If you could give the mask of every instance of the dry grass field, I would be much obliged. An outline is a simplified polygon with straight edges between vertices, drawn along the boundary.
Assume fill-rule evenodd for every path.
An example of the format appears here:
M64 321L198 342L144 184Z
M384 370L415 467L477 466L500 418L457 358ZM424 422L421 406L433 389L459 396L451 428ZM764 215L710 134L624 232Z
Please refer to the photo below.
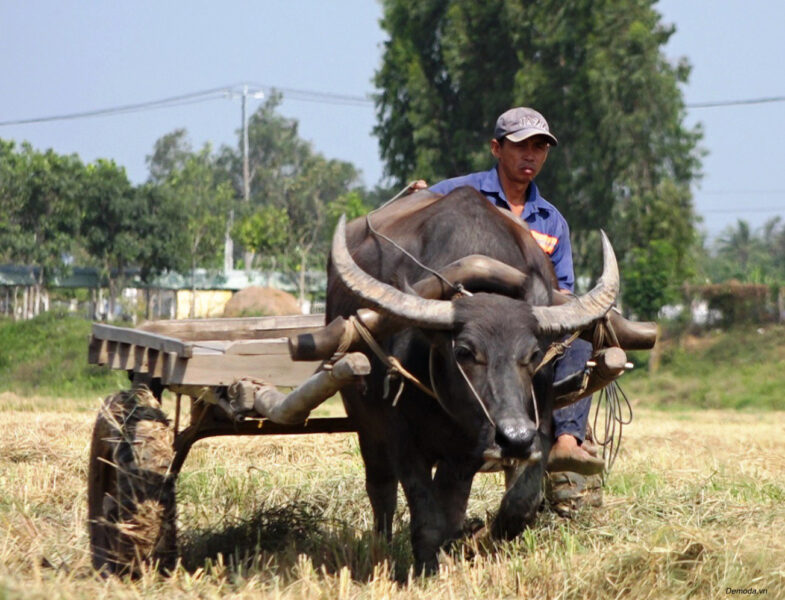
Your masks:
M408 538L408 515L401 499L393 542L389 545L372 536L370 508L364 492L362 464L353 434L214 438L196 444L178 481L178 520L181 563L169 578L150 572L135 580L99 577L91 570L86 523L86 477L90 434L99 399L21 398L6 392L0 398L0 598L415 598L714 598L758 592L769 598L785 598L785 412L661 411L638 409L633 424L625 429L624 445L606 486L604 508L586 510L570 521L545 510L534 527L514 542L467 541L442 558L440 574L427 579L412 575ZM498 475L477 476L469 509L470 517L486 519L498 505L504 485Z

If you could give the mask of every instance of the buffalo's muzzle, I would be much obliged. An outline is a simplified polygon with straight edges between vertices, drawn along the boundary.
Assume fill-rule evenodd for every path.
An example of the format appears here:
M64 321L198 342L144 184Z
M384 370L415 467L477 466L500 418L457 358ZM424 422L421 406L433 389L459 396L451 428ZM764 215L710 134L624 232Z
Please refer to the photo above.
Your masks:
M537 431L529 424L518 419L506 419L497 422L496 427L495 442L500 448L504 457L523 459L529 458L535 450L535 442L537 439Z

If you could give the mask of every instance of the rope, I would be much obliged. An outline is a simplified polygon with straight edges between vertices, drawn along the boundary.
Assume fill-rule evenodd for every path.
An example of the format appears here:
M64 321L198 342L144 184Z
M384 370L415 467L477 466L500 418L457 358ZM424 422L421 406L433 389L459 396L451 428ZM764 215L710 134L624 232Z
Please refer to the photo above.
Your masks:
M540 422L539 417L538 402L535 393L533 379L531 385L531 390L532 398L535 414L535 430L539 431Z
M621 445L623 427L630 424L633 419L633 410L628 398L617 382L613 381L599 392L595 409L592 429L594 436L594 442L603 448L602 456L607 465L603 477L607 477L618 455ZM605 408L603 438L599 439L597 426L600 410L603 404Z
M462 367L457 359L454 360L458 369L478 403L481 407L486 417L493 427L496 428L495 422L491 416L484 402L469 379ZM451 339L452 343L453 357L456 355L454 351L455 347L454 337Z
M614 463L620 450L624 425L629 425L633 419L633 410L628 398L617 381L612 381L598 392L592 428L596 443L603 448L602 456L606 463L606 468L603 474L604 482ZM600 348L611 345L620 346L617 336L608 316L607 316L596 325L593 342L595 348ZM597 426L600 410L604 404L603 439L599 439ZM611 310L617 310L614 306Z
M535 369L534 373L536 373L556 357L562 355L579 336L582 330L577 330L568 339L562 342L555 342L550 345L542 359Z
M437 277L448 286L457 292L468 296L472 296L460 283L456 284L450 281L437 271L424 264L393 240L375 229L372 224L370 219L371 215L380 210L401 197L409 190L414 182L411 182L400 191L392 198L376 209L370 212L366 216L366 225L373 234L389 243L425 271L429 272Z
M395 356L390 355L377 343L372 334L357 315L351 315L349 320L366 343L374 353L388 369L388 375L395 374L399 374L410 381L423 392L438 400L436 394L405 368ZM402 381L392 405L395 406L402 392L403 385Z
M602 348L608 346L615 346L620 347L620 343L613 327L611 324L609 316L606 314L597 324L594 331L593 342L594 348ZM614 306L610 310L617 310Z

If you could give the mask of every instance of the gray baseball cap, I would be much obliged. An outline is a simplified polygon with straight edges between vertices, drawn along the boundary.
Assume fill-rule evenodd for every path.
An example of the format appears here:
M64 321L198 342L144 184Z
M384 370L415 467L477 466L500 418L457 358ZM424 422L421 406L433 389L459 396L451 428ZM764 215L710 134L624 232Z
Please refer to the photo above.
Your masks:
M544 117L536 110L526 107L516 107L508 110L499 116L496 123L494 135L494 139L506 138L513 142L519 142L535 135L542 135L548 138L551 145L556 146L558 142L554 135L550 133L548 124Z

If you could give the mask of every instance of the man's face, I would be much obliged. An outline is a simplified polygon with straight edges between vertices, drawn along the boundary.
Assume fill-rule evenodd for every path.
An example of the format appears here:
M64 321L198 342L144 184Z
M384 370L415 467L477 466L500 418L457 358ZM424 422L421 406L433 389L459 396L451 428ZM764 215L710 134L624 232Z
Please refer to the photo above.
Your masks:
M500 170L507 179L515 183L528 185L539 173L547 158L550 145L547 138L540 134L516 143L506 139L501 143L496 139L491 140L491 152L498 160Z

